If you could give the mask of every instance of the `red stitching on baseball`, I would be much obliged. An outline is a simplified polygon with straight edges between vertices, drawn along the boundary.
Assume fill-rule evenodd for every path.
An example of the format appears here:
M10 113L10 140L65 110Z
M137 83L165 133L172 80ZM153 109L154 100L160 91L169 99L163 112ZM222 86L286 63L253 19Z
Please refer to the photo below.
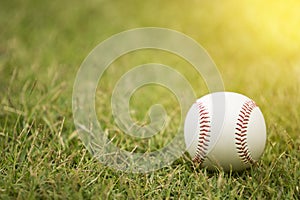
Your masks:
M236 122L236 129L235 138L236 142L235 142L238 154L241 159L245 164L250 163L252 164L256 162L255 161L252 157L248 148L247 141L247 131L250 119L250 116L252 112L257 106L254 101L250 100L251 101L247 101L242 107L239 115L238 122L237 124Z
M210 120L209 113L202 103L198 103L199 113L199 123L200 129L198 139L198 143L195 158L192 160L201 164L204 160L207 154L210 135L210 133L209 135L211 127L210 124Z

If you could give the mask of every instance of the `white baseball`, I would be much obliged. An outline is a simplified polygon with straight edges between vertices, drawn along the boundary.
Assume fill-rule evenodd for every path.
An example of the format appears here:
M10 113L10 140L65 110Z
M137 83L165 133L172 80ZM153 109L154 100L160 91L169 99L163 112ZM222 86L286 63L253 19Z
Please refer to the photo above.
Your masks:
M243 95L230 92L217 92L205 96L197 100L190 109L185 120L184 131L185 142L189 153L194 162L200 163L202 166L212 170L220 167L227 171L231 169L237 171L247 168L258 161L264 150L266 139L266 127L263 115L259 108L254 101Z

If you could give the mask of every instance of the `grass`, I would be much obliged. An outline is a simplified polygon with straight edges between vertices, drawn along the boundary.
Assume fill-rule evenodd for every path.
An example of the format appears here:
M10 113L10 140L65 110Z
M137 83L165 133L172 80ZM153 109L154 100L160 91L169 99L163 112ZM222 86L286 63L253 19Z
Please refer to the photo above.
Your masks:
M196 198L213 199L300 199L300 167L299 163L300 147L299 129L300 119L300 87L300 60L299 56L300 34L298 27L300 16L298 12L300 5L297 1L238 1L230 0L225 2L211 1L172 2L162 1L85 1L47 1L25 0L27 1L2 1L0 8L0 150L0 199L127 199L192 199ZM145 26L154 26L170 28L180 31L192 37L206 48L218 66L223 78L226 90L243 93L256 101L263 111L267 123L268 135L266 148L259 165L241 173L209 172L193 164L186 154L169 166L157 171L144 174L132 174L114 170L101 164L91 156L77 136L72 117L72 88L76 73L82 61L97 44L115 33L132 28ZM150 62L166 63L183 73L189 80L199 96L207 93L202 78L194 75L193 69L181 60L163 52L147 51L125 56L114 63L106 73L102 87L100 82L97 92L97 110L99 121L103 122L108 130L116 130L109 108L110 103L109 99L114 83L123 72L138 64ZM139 121L145 120L144 115L152 104L163 99L163 103L172 114L174 121L163 133L148 141L136 141L120 132L111 134L116 137L115 144L122 148L130 150L140 144L139 151L159 148L172 138L178 120L176 116L178 104L168 92L160 88L148 88L136 92L132 102L132 116ZM156 97L148 94L153 90L162 95ZM117 68L120 74L114 73Z

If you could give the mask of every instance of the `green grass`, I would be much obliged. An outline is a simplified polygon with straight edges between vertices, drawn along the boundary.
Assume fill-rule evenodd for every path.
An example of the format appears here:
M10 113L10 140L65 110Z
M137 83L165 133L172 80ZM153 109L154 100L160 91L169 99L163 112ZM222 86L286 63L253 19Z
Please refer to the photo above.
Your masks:
M299 134L300 112L300 32L298 26L300 4L296 1L240 1L230 0L225 2L213 1L121 1L43 1L29 0L16 2L3 0L0 4L0 158L0 199L99 199L103 198L116 199L168 199L173 198L192 199L196 198L217 199L300 199L300 193L300 139ZM144 174L132 174L114 170L101 164L91 156L77 136L72 117L72 88L76 73L82 61L96 45L113 34L132 28L154 26L175 29L192 37L206 48L218 66L223 78L226 90L243 93L256 101L263 111L267 123L268 135L266 148L259 165L241 173L209 172L194 165L186 154L171 165L160 170ZM137 141L116 130L110 111L110 97L114 84L122 73L136 65L153 61L170 65L186 76L196 90L199 97L207 92L202 79L194 75L192 67L174 57L162 52L148 51L127 55L115 62L107 72L97 91L97 112L100 120L115 138L114 144L124 149L131 150L140 144L139 151L153 150L161 147L172 138L177 123L178 103L168 92L160 88L146 88L137 92L132 100L132 116L139 121L148 120L144 117L150 105L158 101L163 103L175 121L164 132L149 141ZM160 96L148 95L154 89Z

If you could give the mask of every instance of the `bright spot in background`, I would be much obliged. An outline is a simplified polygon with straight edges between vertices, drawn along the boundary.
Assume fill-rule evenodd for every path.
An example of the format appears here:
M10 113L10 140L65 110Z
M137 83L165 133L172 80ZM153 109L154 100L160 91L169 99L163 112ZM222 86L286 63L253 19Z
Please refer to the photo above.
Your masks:
M197 5L186 17L186 26L183 28L189 31L192 37L196 38L200 43L204 45L213 56L215 51L217 53L216 58L220 55L227 60L231 56L235 61L241 59L241 64L254 60L258 61L259 59L282 60L286 59L299 60L300 44L300 1L292 0L279 0L275 1L269 0L259 0L245 1L230 0L226 1L211 1L207 2L203 1L195 1ZM224 49L223 53L220 49Z
M245 16L249 21L251 25L257 29L257 34L261 34L263 36L262 40L263 39L274 41L283 48L281 50L287 50L291 51L299 49L300 45L300 1L291 0L283 1L270 1L272 0L260 1L257 0L245 5Z

